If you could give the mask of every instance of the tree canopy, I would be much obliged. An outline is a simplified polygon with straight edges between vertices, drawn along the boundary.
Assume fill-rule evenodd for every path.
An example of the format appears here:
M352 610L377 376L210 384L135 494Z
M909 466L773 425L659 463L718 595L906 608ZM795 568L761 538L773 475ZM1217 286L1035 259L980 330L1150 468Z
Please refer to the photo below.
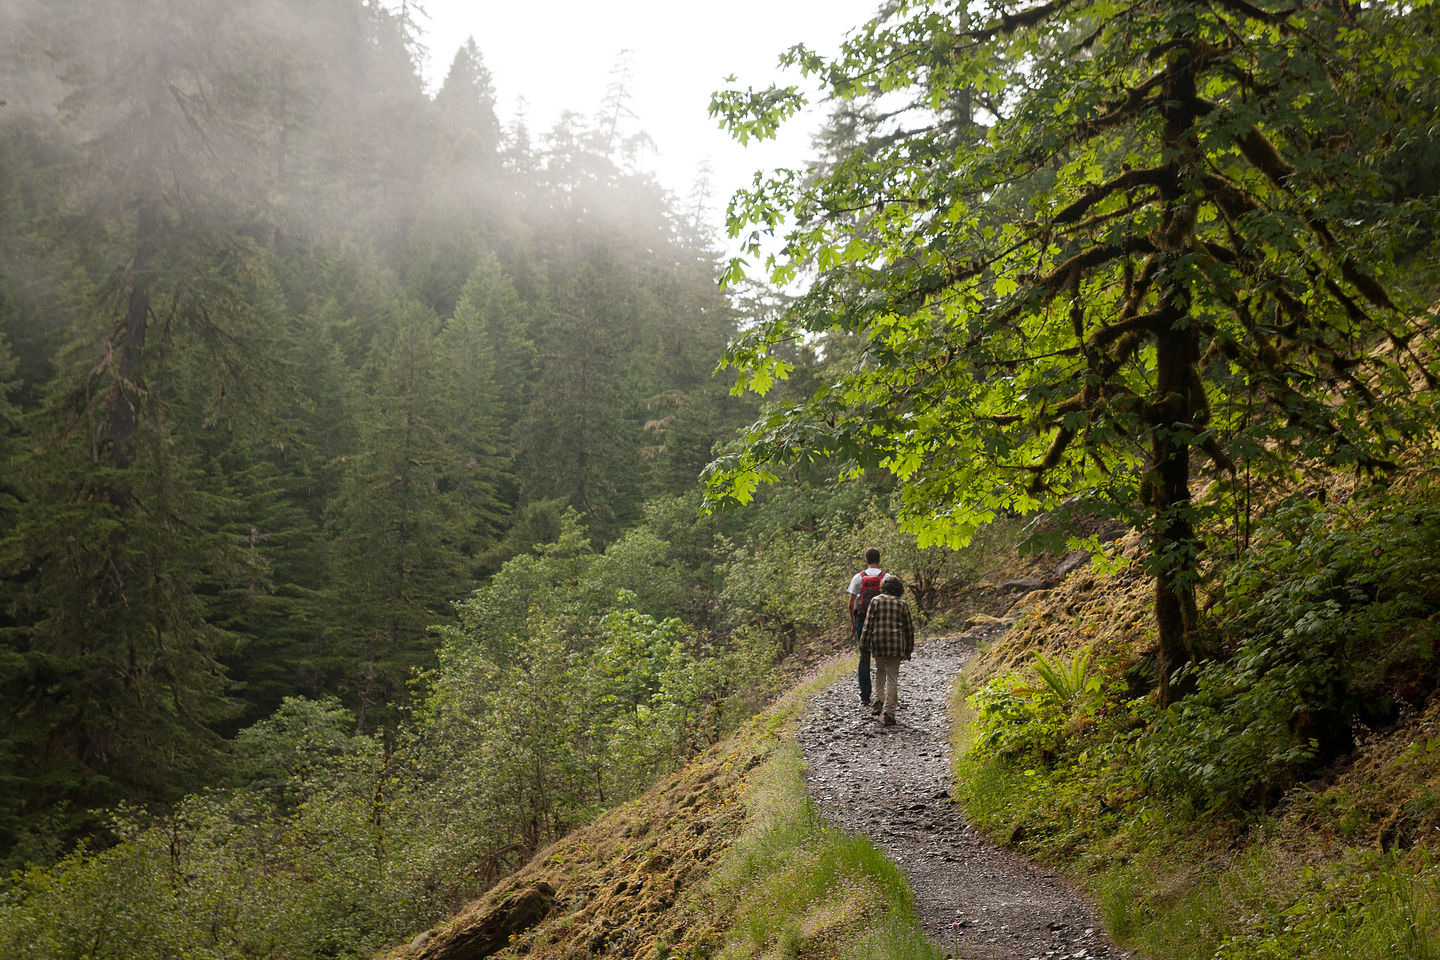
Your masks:
M853 472L885 468L903 481L907 525L925 542L961 542L996 513L1068 508L1103 511L1140 525L1149 538L1159 631L1162 698L1170 671L1194 657L1195 591L1205 510L1220 509L1242 471L1291 468L1305 458L1378 470L1432 414L1437 367L1423 291L1403 280L1400 260L1431 241L1436 192L1408 190L1394 172L1430 152L1437 81L1433 6L1232 0L1058 0L1030 4L897 3L852 35L834 60L797 46L784 59L819 80L839 107L829 160L807 171L782 171L737 195L729 210L732 235L748 237L747 257L730 264L731 282L762 268L780 284L814 272L808 293L734 341L725 362L739 371L737 387L762 393L789 372L781 344L808 339L854 359L800 402L774 406L750 431L744 449L711 464L711 500L744 500L781 465L836 459ZM800 103L798 89L720 91L711 108L738 138L767 135ZM1226 482L1199 498L1194 468ZM766 238L780 235L784 247L767 255Z

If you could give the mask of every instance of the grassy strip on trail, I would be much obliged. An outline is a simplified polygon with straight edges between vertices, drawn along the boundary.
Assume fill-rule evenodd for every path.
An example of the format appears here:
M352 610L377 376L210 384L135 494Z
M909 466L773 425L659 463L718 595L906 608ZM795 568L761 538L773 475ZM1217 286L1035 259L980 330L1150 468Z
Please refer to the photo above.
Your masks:
M928 942L916 923L910 889L899 869L866 838L850 836L825 824L806 792L800 749L792 736L779 741L767 760L750 775L745 788L746 823L698 895L697 902L708 902L711 916L728 926L718 957L727 960L750 957L804 960L937 960L942 955ZM792 724L808 697L853 668L853 661L845 657L777 709Z
M733 960L744 957L789 958L876 958L880 960L933 960L941 956L917 928L909 889L899 870L866 838L850 836L825 824L805 792L799 747L786 743L758 770L749 785L750 818L742 835L728 851L706 890L723 913L732 917L725 945L717 957Z

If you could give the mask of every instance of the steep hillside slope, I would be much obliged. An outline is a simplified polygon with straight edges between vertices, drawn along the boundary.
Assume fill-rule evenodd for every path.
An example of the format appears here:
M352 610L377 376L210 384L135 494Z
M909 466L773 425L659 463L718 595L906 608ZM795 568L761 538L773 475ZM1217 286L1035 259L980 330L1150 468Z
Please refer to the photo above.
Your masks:
M746 812L742 799L747 775L773 753L787 735L784 712L756 718L738 735L711 750L639 798L606 813L592 825L568 835L446 923L387 955L394 960L470 960L497 954L542 957L586 957L607 952L640 957L662 956L660 944L694 945L716 937L709 919L688 900L741 830Z
M858 950L860 956L939 959L918 929L906 887L897 870L867 841L825 827L806 796L793 724L808 696L854 666L844 658L835 660L737 733L646 793L546 849L527 865L447 922L384 955L389 960L475 960L489 956L555 958L614 956L661 960L668 957L754 956L775 948L787 956L834 957Z

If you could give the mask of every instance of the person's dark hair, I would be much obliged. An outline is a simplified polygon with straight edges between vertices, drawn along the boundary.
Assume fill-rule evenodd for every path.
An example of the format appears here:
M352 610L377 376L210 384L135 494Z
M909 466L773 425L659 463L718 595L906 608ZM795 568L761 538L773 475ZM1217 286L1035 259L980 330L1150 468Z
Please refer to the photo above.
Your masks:
M881 589L885 594L898 597L903 595L904 590L904 586L902 582L899 578L892 575L887 575L882 582Z
M874 548L868 548L865 554L865 559L866 563L873 566L879 563L880 559L880 553L878 549Z

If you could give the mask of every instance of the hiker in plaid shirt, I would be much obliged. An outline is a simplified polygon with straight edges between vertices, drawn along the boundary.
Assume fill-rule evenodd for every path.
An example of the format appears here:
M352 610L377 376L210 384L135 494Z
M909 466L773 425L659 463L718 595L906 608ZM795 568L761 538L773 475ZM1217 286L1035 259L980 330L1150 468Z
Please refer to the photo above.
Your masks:
M902 599L903 583L894 575L887 575L882 582L882 592L871 601L860 637L860 650L862 655L868 652L874 665L875 681L871 714L883 714L883 724L894 725L897 698L898 670L901 661L910 659L914 646L914 628L908 604Z

